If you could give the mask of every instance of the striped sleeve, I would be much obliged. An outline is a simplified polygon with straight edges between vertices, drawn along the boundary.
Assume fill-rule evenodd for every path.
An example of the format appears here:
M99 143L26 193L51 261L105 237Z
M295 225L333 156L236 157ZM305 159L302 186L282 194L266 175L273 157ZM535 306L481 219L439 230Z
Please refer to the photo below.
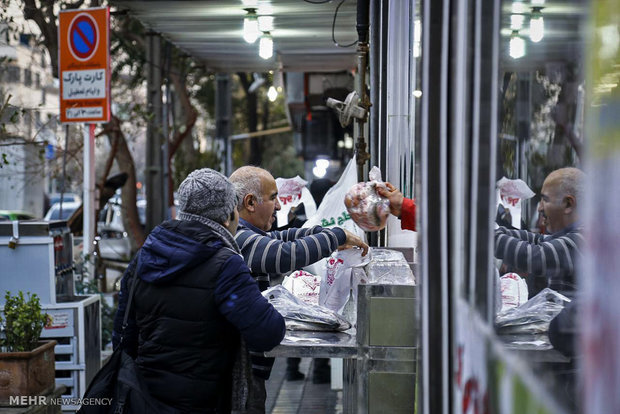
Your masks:
M272 273L281 274L299 269L330 255L337 247L345 242L346 236L343 230L338 228L326 229L319 227L308 229L289 229L283 232L272 232L265 236L246 229L240 229L235 237L246 262L253 273Z
M525 272L536 275L547 275L551 277L575 273L575 260L580 254L579 246L582 236L578 233L574 232L555 238L549 237L545 238L539 235L532 236L529 232L522 230L508 230L507 232L497 229L495 235L495 257L501 259L507 264Z

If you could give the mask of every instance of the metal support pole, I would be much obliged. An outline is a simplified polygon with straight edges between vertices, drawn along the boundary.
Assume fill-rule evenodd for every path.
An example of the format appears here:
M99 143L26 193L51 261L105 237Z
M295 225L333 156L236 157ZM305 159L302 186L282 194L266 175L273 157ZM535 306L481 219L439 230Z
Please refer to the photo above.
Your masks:
M60 194L60 198L59 217L62 218L64 199L64 194L66 190L65 188L66 180L66 164L67 154L69 142L69 124L65 124L65 144L63 153L62 170L62 174Z
M233 172L232 155L232 142L230 138L232 106L231 97L231 84L230 75L226 73L218 73L216 76L216 100L215 104L216 118L216 138L220 152L220 158L222 161L222 169L228 177Z
M169 182L170 178L169 147L169 110L171 103L171 98L169 81L170 73L170 65L171 61L170 52L170 43L166 43L165 53L166 69L165 74L164 93L165 101L163 105L163 111L162 115L163 121L163 139L162 152L163 182L163 211L166 219L171 218L170 209L173 206L169 204L170 193Z
M369 18L370 8L369 1L365 1L359 1L357 5L357 24L356 26L358 34L357 57L357 74L356 78L355 89L360 99L360 105L366 109L366 115L370 106L370 102L366 90L366 81L365 81L368 59L368 48ZM361 119L356 118L357 131L356 158L358 166L358 181L364 181L364 167L370 156L366 150L367 145L364 138L365 132L364 126L367 121L367 115Z
M147 124L145 180L147 206L146 207L146 231L149 232L165 219L163 182L162 155L162 146L163 142L162 131L163 122L162 117L161 64L161 37L155 33L150 33L147 37L147 100L148 110L152 115Z
M84 124L83 174L83 249L84 253L91 257L93 249L95 216L94 210L95 202L95 169L94 146L94 134L95 124ZM88 260L87 263L88 274L92 276L94 273L93 261Z

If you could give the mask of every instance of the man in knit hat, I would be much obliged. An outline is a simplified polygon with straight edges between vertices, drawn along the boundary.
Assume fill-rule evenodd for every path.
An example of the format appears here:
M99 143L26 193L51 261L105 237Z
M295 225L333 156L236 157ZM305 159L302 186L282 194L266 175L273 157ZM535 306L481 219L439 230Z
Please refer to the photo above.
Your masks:
M179 206L178 219L164 222L152 231L124 275L113 337L115 347L119 346L122 323L128 298L128 281L135 273L136 286L129 317L130 324L125 330L121 347L134 356L151 394L159 400L184 412L253 412L248 409L256 398L253 393L248 350L263 352L274 348L284 337L285 327L283 318L261 294L244 261L234 237L239 219L235 189L228 179L217 171L206 168L192 172L178 188Z

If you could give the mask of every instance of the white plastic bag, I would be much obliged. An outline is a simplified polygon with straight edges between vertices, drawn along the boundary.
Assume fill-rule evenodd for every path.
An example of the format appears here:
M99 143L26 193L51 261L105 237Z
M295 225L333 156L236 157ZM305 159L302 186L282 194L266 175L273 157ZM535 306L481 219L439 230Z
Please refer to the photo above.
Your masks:
M505 176L496 182L497 192L497 206L502 205L510 214L512 227L521 228L522 200L526 200L534 196L535 194L522 179L507 179Z
M292 178L276 178L276 185L278 189L278 198L281 206L280 210L276 212L277 223L277 227L282 227L288 224L288 215L291 209L303 203L305 209L306 217L310 217L316 213L316 204L312 195L306 186L308 182L297 176Z
M281 284L295 296L303 301L303 302L315 305L319 305L319 297L321 285L321 278L318 276L302 270L298 270L285 277Z
M522 305L526 303L528 299L528 288L525 280L515 273L507 273L500 277L501 301L502 305L501 308L501 312L504 312L508 310Z
M340 315L324 307L308 304L303 302L297 298L281 285L277 285L261 293L285 319L286 328L290 330L336 331L343 331L351 328L351 324Z
M385 184L381 179L381 172L376 166L371 169L369 176L370 181L366 182L357 183L350 187L345 197L344 202L348 212L355 223L363 229L367 231L377 231L383 229L386 225L387 219L390 213L389 200L377 194L376 188Z
M328 190L314 215L308 216L308 220L304 223L303 228L309 228L318 225L325 228L329 228L338 227L347 230L356 235L365 241L366 237L365 233L351 218L346 209L344 202L344 198L347 191L351 186L357 182L357 172L354 156L349 162L337 183ZM318 275L322 277L325 273L327 259L323 259L304 268L307 272Z
M326 263L326 271L321 279L321 287L319 297L319 304L339 313L342 313L350 294L352 286L351 272L353 267L361 267L369 262L368 254L366 257L361 256L361 250L357 249L346 249L348 250L337 251L333 253Z
M496 324L501 334L535 334L547 332L551 321L563 309L565 304L572 301L563 295L549 288L545 288L535 296L522 305L504 312L500 312L496 318Z
M325 228L338 227L346 229L365 240L365 232L356 225L347 212L344 202L344 198L348 189L357 182L357 175L355 161L355 157L352 157L337 183L328 190L323 199L315 214L311 216L308 214L308 220L304 223L303 228L309 228L318 225Z
M382 248L371 248L368 255L371 259L365 268L367 276L368 284L392 284L415 285L415 278L411 269L402 252L390 249Z

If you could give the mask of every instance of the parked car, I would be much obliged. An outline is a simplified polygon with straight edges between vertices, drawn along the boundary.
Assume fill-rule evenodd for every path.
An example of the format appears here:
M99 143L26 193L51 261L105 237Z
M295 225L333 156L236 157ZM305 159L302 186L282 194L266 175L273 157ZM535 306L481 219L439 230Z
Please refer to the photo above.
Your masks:
M15 210L0 210L0 221L12 220L29 220L37 218L32 214L28 212Z
M73 193L63 193L62 196L63 203L68 202L78 202L78 203L82 202L82 201L81 197L77 194ZM49 194L49 205L51 206L61 201L61 193L51 193L53 194Z
M127 232L123 224L120 197L115 197L108 202L99 214L98 222L99 248L99 253L102 258L110 260L123 261L129 261L131 254L131 247ZM138 210L140 225L145 226L145 220L146 200L140 199L136 203Z
M100 271L105 273L105 285L101 288L105 292L114 292L120 290L120 282L123 272L123 267L127 265L131 258L131 244L129 239L129 235L125 229L122 219L122 209L120 196L115 196L109 200L99 214L97 227L98 231L97 243L99 255L102 260L103 267ZM139 219L142 226L145 226L145 218L146 200L139 199L136 204L138 209Z
M62 216L61 213L61 207L60 203L56 203L52 205L46 214L44 218L45 221L56 220L66 220L81 206L82 202L67 202L63 201L62 206Z

